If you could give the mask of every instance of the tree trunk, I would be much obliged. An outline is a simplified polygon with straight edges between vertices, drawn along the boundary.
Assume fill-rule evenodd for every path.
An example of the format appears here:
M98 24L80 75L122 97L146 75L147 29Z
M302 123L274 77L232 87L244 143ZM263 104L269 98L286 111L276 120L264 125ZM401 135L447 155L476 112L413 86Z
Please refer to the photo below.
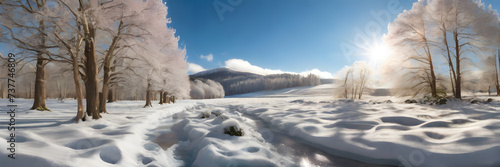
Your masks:
M86 83L86 89L87 115L92 117L92 119L97 119L101 118L101 116L97 109L98 105L98 93L97 70L97 64L95 50L95 29L89 26L89 33L85 40L85 50L84 52L86 59L85 65L87 82Z
M450 78L452 90L453 95L454 97L456 93L455 90L455 86L454 82L456 82L456 76L455 69L454 69L452 60L449 45L447 40L446 27L444 23L442 25L443 37L444 37L443 41L445 45L447 52L447 57L450 74Z
M360 99L361 99L366 85L368 72L366 69L363 69L363 70L360 77L361 77L360 90L358 97Z
M432 57L430 56L429 55L430 60L430 64L431 80L431 93L432 97L437 97L437 93L436 78L434 71L434 69L432 61Z
M102 113L107 113L106 108L106 102L108 98L107 93L108 95L109 90L109 86L111 69L111 62L114 55L114 51L117 45L117 41L119 40L120 30L117 35L113 37L113 38L112 42L104 59L103 84L102 91L103 95L102 97L99 102L99 112ZM120 21L118 29L122 29L121 28L124 22ZM105 97L104 95L105 93L106 95Z
M116 84L113 88L113 93L112 91L113 95L113 101L120 101L118 100L122 99L118 91L115 90L117 89Z
M104 68L103 75L104 73L103 77L102 94L103 94L101 98L100 97L99 108L99 112L102 113L108 113L106 109L106 102L108 97L107 96L109 92L109 81L110 65L109 60L105 60L104 63L105 63Z
M142 108L151 107L152 107L151 99L151 95L152 93L150 89L151 87L151 83L148 83L147 89L146 92L146 103L144 107Z
M457 98L461 99L461 71L460 66L461 62L460 57L461 56L460 51L460 46L458 36L458 31L456 28L453 33L454 33L455 48L456 56L456 66L455 71L456 69L456 73L455 92L456 90L455 98Z
M39 52L37 56L36 70L35 89L35 94L33 106L31 107L32 111L33 109L37 109L42 111L46 110L50 111L46 106L45 100L46 96L46 72L45 67L46 59L45 61L43 57L43 53ZM39 26L42 32L45 31L45 26L44 21L39 21ZM45 44L45 35L42 35L41 38L42 46L46 45Z
M34 102L32 108L31 106L32 111L33 109L37 109L42 111L46 110L50 111L49 110L46 106L45 100L46 96L46 78L45 61L40 58L37 60L36 71L35 90Z
M0 99L3 99L4 97L4 90L2 84L2 80L0 80Z
M78 59L79 58L75 57L73 59L73 76L75 87L76 94L77 98L77 115L75 119L76 122L79 122L79 120L85 121L84 117L85 115L83 108L83 93L80 81L80 76L79 72Z
M435 73L434 72L434 68L433 64L432 57L428 43L428 42L425 36L424 35L425 48L424 48L427 55L427 56L429 63L429 68L431 77L430 80L431 93L432 97L437 97L436 79Z
M453 74L452 73L451 69L449 72L450 72L450 78L452 91L454 98L455 96L455 92L456 94L455 89L454 80L456 79L452 78L452 74L453 75L455 75L453 71Z
M491 96L491 90L490 92L491 88L491 85L489 85L487 91L488 91L488 95Z
M344 84L344 98L347 99L348 97L347 80L348 81L349 72L347 72L345 77Z
M159 96L160 94L159 104L162 105L163 103L163 93L164 95L163 91L160 91L160 92Z
M355 100L354 99L356 98L355 89L357 88L355 84L356 82L354 75L354 70L351 74L351 81L352 79L351 86L352 86L351 99Z
M107 103L111 103L115 101L114 98L115 98L113 92L113 88L111 85L110 87L107 94L107 99L108 97Z
M354 99L354 85L352 85L351 92L351 99Z
M28 93L27 94L28 99L31 99L32 98L33 90L32 91L33 87L31 83L30 84L29 89L30 89Z
M496 78L496 88L497 96L500 96L500 85L499 76L498 76L500 72L497 71L500 70L498 67L500 64L500 49L497 50L498 54L498 62L497 64L495 60L495 70L496 76L495 74Z
M163 103L169 103L168 100L168 94L169 93L165 92L163 94Z

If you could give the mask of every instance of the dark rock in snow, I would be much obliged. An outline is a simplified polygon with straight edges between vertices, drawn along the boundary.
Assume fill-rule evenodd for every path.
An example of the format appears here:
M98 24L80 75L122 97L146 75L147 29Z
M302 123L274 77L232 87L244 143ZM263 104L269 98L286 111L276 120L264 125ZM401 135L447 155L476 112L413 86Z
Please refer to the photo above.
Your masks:
M224 134L227 134L231 136L243 136L244 134L243 130L239 128L234 126L230 126L229 129L224 129Z
M200 118L209 118L211 116L211 112L202 112Z
M441 105L446 104L448 100L443 98L444 99L439 99L437 102L437 104Z
M414 100L409 99L405 100L405 103L417 103L417 100Z

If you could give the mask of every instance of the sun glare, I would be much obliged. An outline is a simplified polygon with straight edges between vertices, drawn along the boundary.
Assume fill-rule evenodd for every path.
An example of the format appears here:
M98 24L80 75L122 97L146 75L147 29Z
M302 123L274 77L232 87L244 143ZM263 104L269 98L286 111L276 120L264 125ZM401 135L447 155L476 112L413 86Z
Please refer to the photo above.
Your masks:
M379 64L387 59L387 58L391 53L391 51L389 47L383 44L376 44L370 48L368 52L368 55L370 58L371 63L378 64Z

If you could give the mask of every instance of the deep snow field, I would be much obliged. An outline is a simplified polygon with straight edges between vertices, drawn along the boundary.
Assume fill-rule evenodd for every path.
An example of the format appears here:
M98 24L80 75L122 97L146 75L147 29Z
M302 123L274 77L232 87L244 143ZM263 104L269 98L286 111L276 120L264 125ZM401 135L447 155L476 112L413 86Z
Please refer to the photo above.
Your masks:
M233 96L223 99L199 100L180 100L176 103L160 105L153 101L153 108L142 108L144 101L124 101L108 104L108 114L103 114L103 119L83 122L76 124L70 120L76 115L76 105L74 100L65 100L64 104L52 99L46 102L52 112L27 110L31 105L31 100L17 99L18 111L16 115L16 160L8 158L9 150L9 142L0 142L0 166L203 166L405 166L500 166L500 98L481 96L477 98L493 98L495 101L485 104L472 104L467 102L451 101L444 105L412 104L404 103L405 98L381 96L366 96L360 101L334 99L332 85L322 85L314 87L303 87L259 92ZM1 99L0 130L0 138L9 140L10 136L7 126L10 118L6 113L7 99ZM244 133L243 137L224 135L224 130L231 126L239 127ZM203 112L209 118L200 118ZM384 103L389 99L393 103Z

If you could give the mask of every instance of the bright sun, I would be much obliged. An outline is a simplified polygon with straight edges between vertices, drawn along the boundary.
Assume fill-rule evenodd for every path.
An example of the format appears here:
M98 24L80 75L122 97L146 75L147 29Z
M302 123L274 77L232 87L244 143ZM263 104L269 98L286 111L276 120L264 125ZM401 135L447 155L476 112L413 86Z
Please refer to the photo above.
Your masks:
M378 64L386 60L389 55L391 52L390 48L383 44L375 44L375 45L370 48L369 47L368 53L371 62L374 63Z

